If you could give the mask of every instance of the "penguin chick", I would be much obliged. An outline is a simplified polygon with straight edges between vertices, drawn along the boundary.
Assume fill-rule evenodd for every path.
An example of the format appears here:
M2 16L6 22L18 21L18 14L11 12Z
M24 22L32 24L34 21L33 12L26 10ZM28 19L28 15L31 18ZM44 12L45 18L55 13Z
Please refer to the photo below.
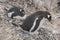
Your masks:
M18 7L13 7L7 11L7 17L12 19L16 17L17 18L19 17L16 16L19 16L21 18L25 17L25 15L26 17L25 12L22 8Z
M44 17L45 18L49 20L50 22L51 20L51 14L49 12L45 11L38 11L33 14L27 17L24 21L22 25L20 25L21 29L25 30L23 31L32 32L32 33L35 32L35 31L40 29L38 28L41 26L38 26L42 23L40 23ZM13 25L18 26L18 25L13 23Z

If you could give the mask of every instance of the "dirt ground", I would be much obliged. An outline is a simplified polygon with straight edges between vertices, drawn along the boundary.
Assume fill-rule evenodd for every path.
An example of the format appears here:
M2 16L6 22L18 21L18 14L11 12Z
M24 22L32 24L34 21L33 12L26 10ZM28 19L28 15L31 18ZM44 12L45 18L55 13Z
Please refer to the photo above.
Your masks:
M57 7L57 2L59 2L59 0L2 0L4 1L0 0L0 40L60 40L60 11L58 5ZM4 18L6 17L2 17L7 11L4 9L8 9L8 10L12 7L14 6L18 7L22 7L25 11L26 14L30 15L35 12L38 11L47 11L51 13L52 17L52 21L51 22L53 23L51 23L47 20L45 21L41 27L35 34L31 35L27 33L25 33L20 29L18 28L20 27L16 27L14 26L9 22ZM15 23L19 24L20 23L22 22L18 19L16 19Z

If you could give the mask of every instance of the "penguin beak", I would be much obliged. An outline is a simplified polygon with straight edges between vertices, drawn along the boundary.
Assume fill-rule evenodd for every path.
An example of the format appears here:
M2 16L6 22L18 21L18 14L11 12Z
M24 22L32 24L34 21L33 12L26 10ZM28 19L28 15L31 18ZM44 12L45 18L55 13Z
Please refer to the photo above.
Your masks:
M48 18L48 21L51 21L51 18Z
M48 19L48 21L51 21L51 19Z
M52 19L51 16L48 20L52 25Z
M50 18L48 20L52 25L52 19Z

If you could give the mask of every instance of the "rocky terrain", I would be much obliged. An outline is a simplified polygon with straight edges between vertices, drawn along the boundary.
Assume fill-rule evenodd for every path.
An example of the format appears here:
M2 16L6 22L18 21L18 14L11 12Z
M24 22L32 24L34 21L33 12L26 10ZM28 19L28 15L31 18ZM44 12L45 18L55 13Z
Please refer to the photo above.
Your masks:
M60 0L0 0L0 40L60 40L60 8L57 3L60 1ZM12 7L14 6L19 7L20 7L24 9L25 10L25 14L31 15L33 13L37 11L46 11L50 12L52 16L52 20L51 23L47 20L46 20L38 31L32 35L28 34L29 33L24 33L22 30L17 27L13 26L10 22L7 21L3 15L7 12L6 9L8 10ZM18 19L17 18L14 22L18 24L22 22Z

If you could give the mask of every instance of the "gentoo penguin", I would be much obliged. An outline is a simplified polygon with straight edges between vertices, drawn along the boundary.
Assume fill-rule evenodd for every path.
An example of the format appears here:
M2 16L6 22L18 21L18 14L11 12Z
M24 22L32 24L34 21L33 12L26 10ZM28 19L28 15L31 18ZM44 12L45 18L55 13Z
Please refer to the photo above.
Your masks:
M32 32L32 33L39 29L39 25L42 23L40 23L43 18L45 18L49 20L50 22L51 20L51 14L49 12L45 11L39 11L35 12L34 14L32 14L25 19L22 25L20 25L21 29L23 29L23 30L28 32ZM18 26L17 24L12 23L13 25Z
M26 17L24 9L19 7L14 7L10 8L7 12L7 17L12 19L15 18L19 18L17 19L21 18L22 18L22 19Z

